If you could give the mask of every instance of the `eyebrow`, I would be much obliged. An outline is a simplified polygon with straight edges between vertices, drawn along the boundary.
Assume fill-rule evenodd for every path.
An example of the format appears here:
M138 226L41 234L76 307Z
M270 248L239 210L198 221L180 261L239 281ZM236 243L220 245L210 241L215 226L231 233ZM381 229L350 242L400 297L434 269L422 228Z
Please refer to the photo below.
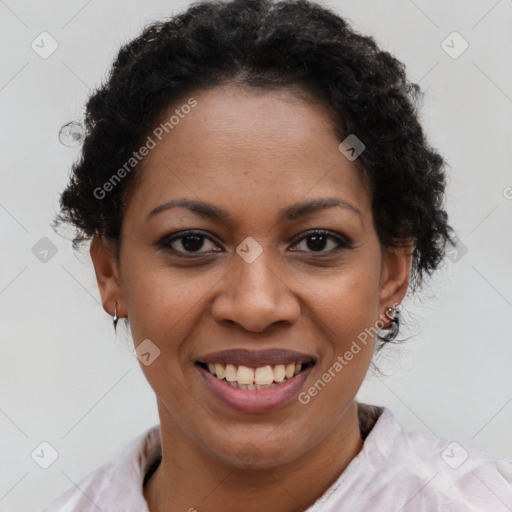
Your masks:
M364 225L362 213L353 205L342 199L334 197L327 197L323 198L318 198L293 204L284 208L279 212L278 221L294 220L312 213L318 211L334 207L343 207L359 215L361 221ZM228 211L220 207L206 202L185 198L176 198L168 201L154 208L147 216L146 221L148 221L159 213L178 207L183 207L195 213L204 218L211 219L221 222L228 222L232 219Z

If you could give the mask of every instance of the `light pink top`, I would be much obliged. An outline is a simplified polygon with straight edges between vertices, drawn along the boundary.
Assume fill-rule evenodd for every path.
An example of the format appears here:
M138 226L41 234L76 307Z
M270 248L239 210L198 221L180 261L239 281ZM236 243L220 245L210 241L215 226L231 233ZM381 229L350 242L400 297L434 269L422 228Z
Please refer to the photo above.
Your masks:
M358 403L362 433L365 438L363 448L334 483L306 512L463 512L512 512L512 464L465 445L422 433L403 430L389 409ZM149 512L143 493L143 483L147 470L161 455L160 428L157 424L126 445L117 460L105 464L90 474L50 504L38 512ZM201 503L190 504L201 512Z

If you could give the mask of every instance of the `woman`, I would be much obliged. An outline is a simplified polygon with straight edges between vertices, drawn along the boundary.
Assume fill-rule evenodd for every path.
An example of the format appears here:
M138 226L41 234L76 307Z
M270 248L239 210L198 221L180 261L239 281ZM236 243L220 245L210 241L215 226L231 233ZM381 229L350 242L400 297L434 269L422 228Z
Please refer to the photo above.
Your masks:
M61 197L61 212L55 224L66 222L78 228L74 247L88 240L104 308L115 318L128 318L140 366L156 394L160 423L130 443L116 461L105 464L43 510L104 511L290 511L445 510L504 510L512 505L512 488L499 461L475 449L426 435L403 431L389 409L356 402L355 397L376 351L397 337L401 304L407 292L414 294L442 262L446 244L454 241L443 205L445 182L443 159L426 141L413 104L420 88L406 79L403 65L328 9L306 1L238 0L195 4L178 17L148 26L141 35L120 50L108 80L88 101L82 158L74 166L71 180Z

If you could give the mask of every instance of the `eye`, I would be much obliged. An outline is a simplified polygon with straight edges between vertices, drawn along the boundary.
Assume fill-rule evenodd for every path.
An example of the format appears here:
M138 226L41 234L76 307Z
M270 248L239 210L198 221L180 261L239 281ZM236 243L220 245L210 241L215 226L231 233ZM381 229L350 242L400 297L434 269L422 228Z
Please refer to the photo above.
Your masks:
M206 235L199 231L186 231L164 236L157 244L157 247L184 257L194 257L195 254L200 255L204 255L213 252L221 252L222 250ZM346 239L340 235L335 235L329 231L323 230L311 230L301 237L292 247L296 247L303 243L303 249L293 249L291 251L325 253L330 253L352 248L352 244ZM205 240L210 242L215 248L208 251L201 251L205 246Z
M352 248L352 244L344 238L340 236L331 234L331 232L323 230L313 230L306 233L293 247L300 245L301 243L308 249L313 252L317 252L326 253L335 252L340 250ZM331 242L331 248L327 250L322 250L329 245L329 239Z
M184 255L197 253L201 254L205 254L209 251L200 251L200 249L204 248L205 240L210 241L213 245L213 241L203 233L198 231L188 231L186 232L182 232L175 234L166 236L157 243L157 246L166 250ZM218 249L213 252L219 252Z

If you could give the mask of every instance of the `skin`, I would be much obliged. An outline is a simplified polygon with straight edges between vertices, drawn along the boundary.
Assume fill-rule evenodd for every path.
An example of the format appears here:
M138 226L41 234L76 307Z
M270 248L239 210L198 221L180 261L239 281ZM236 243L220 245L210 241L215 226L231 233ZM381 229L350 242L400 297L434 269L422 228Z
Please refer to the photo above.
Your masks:
M357 418L355 397L371 362L375 339L370 337L366 346L306 406L295 399L281 409L257 414L238 413L221 404L200 380L194 362L206 353L229 348L286 348L309 354L318 360L303 390L315 383L350 346L360 333L381 320L387 307L402 301L409 285L411 250L382 248L373 225L370 193L355 162L350 162L338 149L339 142L324 106L307 102L289 90L265 91L232 86L222 86L192 94L199 104L144 158L141 180L128 203L122 227L122 239L119 263L115 258L115 242L94 236L90 250L105 311L113 314L116 300L118 317L128 316L135 345L148 338L160 349L160 356L142 370L156 394L162 434L162 462L143 491L151 512L238 510L241 502L246 512L269 510L285 512L305 510L332 484L363 446ZM205 201L227 209L233 218L228 224L206 219L180 206L146 219L150 210L170 199L183 197ZM360 215L349 208L336 207L320 210L295 220L278 221L278 210L295 202L322 197L339 197L359 210ZM188 251L178 239L171 244L178 254L154 245L166 235L189 229L200 230L208 237L192 259L178 256ZM324 248L310 244L303 233L317 227L349 239L354 245L336 252L336 239L327 239ZM264 250L256 260L249 264L235 252L238 245L250 235ZM242 449L252 454L253 463L249 467L239 454Z

